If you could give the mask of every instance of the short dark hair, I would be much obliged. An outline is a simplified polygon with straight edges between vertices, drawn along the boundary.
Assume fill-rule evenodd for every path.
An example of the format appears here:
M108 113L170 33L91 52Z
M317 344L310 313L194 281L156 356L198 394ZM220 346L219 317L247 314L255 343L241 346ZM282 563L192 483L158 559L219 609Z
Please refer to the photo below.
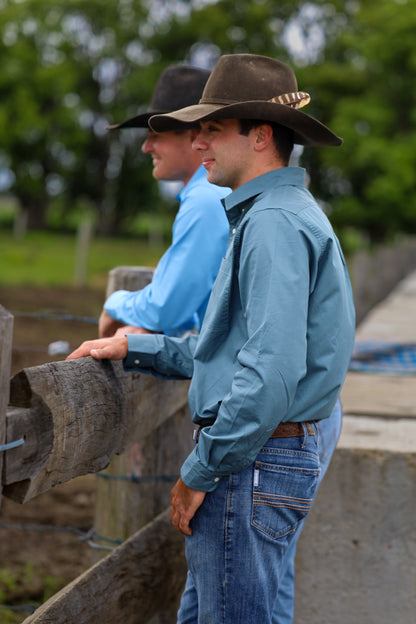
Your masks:
M265 124L270 125L273 131L273 139L276 150L286 166L288 165L294 144L294 131L291 129L274 122L254 119L239 119L240 129L240 133L246 137L252 129L260 125Z

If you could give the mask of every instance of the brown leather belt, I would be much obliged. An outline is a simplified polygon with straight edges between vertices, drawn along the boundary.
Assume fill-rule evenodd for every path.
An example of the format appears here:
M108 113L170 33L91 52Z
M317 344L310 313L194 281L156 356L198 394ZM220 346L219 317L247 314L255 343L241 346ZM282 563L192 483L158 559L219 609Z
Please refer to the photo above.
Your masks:
M315 435L315 429L312 422L307 421L305 422L282 422L277 426L275 430L269 438L276 438L299 437L305 435L304 425L306 429L306 433L309 435ZM204 425L194 431L194 441L198 442L200 433Z
M280 438L293 437L304 436L305 432L304 427L306 428L306 433L310 435L315 435L315 428L311 422L307 421L308 422L281 422L270 437L273 438Z

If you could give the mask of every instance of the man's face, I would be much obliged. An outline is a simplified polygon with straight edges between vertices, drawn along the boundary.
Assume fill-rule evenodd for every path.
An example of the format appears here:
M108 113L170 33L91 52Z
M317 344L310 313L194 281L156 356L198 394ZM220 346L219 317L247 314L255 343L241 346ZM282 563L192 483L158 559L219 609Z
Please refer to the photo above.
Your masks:
M149 130L149 134L142 146L142 152L151 154L153 161L153 177L158 180L175 181L180 180L186 184L200 164L200 158L192 149L192 142L196 132L189 130L182 132L171 131L160 133Z
M253 154L251 133L247 136L243 136L240 132L240 126L237 119L225 119L206 122L202 122L200 130L193 142L192 147L200 153L203 165L207 171L207 178L209 182L222 186L229 186L233 191L251 178L252 162Z

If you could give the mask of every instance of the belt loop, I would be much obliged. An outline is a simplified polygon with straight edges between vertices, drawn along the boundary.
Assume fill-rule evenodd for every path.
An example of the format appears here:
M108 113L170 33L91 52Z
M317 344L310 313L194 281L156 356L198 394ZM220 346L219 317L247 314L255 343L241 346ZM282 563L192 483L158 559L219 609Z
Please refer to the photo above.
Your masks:
M313 420L315 421L311 421L311 423L314 429L315 433L314 437L315 445L319 451L321 441L320 436L320 431L318 427L317 421Z
M303 437L301 448L305 448L307 440L309 434L308 432L307 425L303 422L301 422L304 434Z

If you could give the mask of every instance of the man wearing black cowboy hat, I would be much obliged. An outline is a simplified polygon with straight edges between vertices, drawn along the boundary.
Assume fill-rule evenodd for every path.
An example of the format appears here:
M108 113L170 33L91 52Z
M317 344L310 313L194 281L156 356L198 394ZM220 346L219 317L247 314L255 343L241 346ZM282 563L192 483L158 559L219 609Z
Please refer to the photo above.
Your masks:
M101 337L131 333L163 332L172 335L180 335L189 330L199 330L218 269L226 248L228 236L228 223L220 199L230 191L209 184L198 154L192 150L192 142L195 135L195 130L185 129L179 132L171 131L158 133L150 131L142 147L143 152L151 155L153 159L153 177L157 180L181 181L184 185L178 196L180 203L173 227L172 243L160 260L150 284L141 290L134 292L123 290L116 291L106 301L99 322L99 333ZM161 75L154 90L148 110L120 124L109 127L113 129L136 128L148 128L148 120L154 114L168 112L198 102L210 71L184 65L169 66Z
M171 493L171 518L175 527L186 535L186 555L190 572L178 615L178 624L275 624L291 617L280 611L279 592L288 567L288 557L302 528L339 433L339 419L334 417L353 347L355 319L350 282L339 243L326 217L304 185L304 170L287 165L294 142L304 145L340 145L342 140L321 123L298 109L309 101L309 95L298 90L294 73L285 63L253 54L222 55L210 76L198 105L151 118L149 125L157 131L201 125L193 146L201 155L210 182L231 187L233 192L223 200L230 226L228 248L215 283L200 334L177 340L162 336L134 336L82 344L69 358L91 355L96 358L124 358L124 367L174 377L192 377L189 395L191 415L198 427L194 448L182 466L181 476Z

